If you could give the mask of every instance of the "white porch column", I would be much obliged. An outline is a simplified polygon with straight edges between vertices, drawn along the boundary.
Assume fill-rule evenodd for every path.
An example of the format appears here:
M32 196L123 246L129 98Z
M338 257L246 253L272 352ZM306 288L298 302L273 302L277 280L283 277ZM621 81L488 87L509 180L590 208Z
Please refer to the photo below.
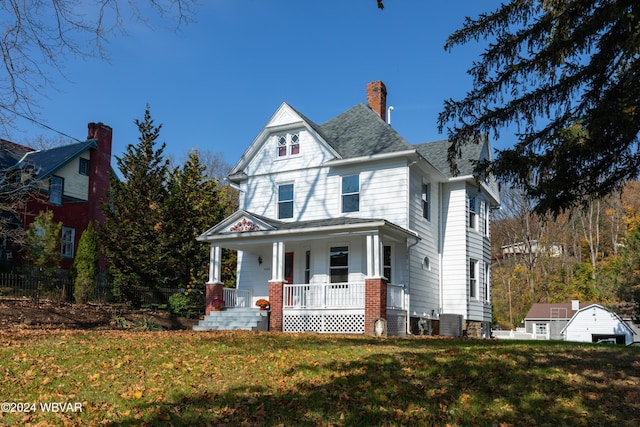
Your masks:
M210 247L209 272L209 279L208 283L212 284L217 283L221 283L221 248L217 245L211 244Z
M272 259L272 277L271 281L276 282L284 282L284 265L285 249L284 242L280 241L280 242L273 242Z
M366 236L366 245L367 267L367 277L382 277L382 244L379 232L374 234L370 234Z

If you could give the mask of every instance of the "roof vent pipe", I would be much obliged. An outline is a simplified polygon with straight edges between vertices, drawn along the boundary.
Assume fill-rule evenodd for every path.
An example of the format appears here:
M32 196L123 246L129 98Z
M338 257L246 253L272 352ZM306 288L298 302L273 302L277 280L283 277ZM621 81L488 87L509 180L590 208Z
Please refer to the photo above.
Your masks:
M395 110L393 106L389 106L387 110L387 122L390 126L391 124L391 111Z

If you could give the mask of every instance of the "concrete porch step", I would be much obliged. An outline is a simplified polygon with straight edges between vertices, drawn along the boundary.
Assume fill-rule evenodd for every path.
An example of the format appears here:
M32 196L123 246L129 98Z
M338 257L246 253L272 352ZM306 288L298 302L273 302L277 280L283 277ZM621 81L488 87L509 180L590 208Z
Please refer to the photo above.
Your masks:
M256 308L226 308L220 311L213 311L192 328L195 331L218 330L267 330L268 311L262 311Z

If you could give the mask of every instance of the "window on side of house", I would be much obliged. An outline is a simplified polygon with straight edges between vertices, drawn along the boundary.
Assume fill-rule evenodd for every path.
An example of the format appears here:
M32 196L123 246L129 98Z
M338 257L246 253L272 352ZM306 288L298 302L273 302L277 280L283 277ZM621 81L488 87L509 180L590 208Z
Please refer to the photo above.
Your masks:
M469 294L470 298L477 298L478 292L478 261L474 259L469 259Z
M483 284L483 297L486 302L490 301L489 289L490 271L490 265L489 263L485 263L484 273Z
M74 249L75 229L73 228L62 226L61 251L61 256L64 258L74 258Z
M278 185L278 219L284 219L293 218L294 202L294 183L284 184Z
M392 272L392 250L391 246L384 245L383 248L383 275L390 283L392 280L391 276Z
M489 204L483 201L484 221L484 233L487 238L490 234L490 209Z
M359 211L359 199L360 195L359 182L359 175L343 176L342 179L342 185L341 189L342 201L342 212L345 213L351 212L355 212Z
M431 188L430 184L426 183L425 185L423 182L422 187L422 216L428 221L430 221L430 192Z
M476 196L469 196L468 199L469 206L468 207L468 227L471 228L476 229L477 225L476 201Z
M54 205L58 205L58 206L62 205L62 200L64 184L64 179L53 175L50 179L49 202Z
M348 273L349 251L348 246L336 246L330 248L330 283L344 283L348 281Z
M89 159L83 158L79 158L79 173L80 175L89 176L90 163Z
M535 323L535 334L538 335L547 335L548 333L548 328L546 323Z

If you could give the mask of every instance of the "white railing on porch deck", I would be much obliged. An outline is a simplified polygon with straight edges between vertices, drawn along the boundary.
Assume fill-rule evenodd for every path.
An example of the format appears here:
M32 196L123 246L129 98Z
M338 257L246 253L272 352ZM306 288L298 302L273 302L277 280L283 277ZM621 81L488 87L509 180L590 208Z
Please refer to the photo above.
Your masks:
M365 286L364 282L352 282L350 283L333 283L311 284L285 284L283 290L283 302L284 308L307 309L340 308L364 308L365 296Z
M251 290L240 290L233 288L223 288L223 298L225 302L225 306L229 308L238 307L250 307L251 297Z
M283 290L284 308L294 308L298 309L311 308L315 309L324 308L363 308L365 301L365 284L361 282L353 282L349 283L296 284L285 284ZM406 302L404 286L389 284L387 287L387 309L406 309Z

